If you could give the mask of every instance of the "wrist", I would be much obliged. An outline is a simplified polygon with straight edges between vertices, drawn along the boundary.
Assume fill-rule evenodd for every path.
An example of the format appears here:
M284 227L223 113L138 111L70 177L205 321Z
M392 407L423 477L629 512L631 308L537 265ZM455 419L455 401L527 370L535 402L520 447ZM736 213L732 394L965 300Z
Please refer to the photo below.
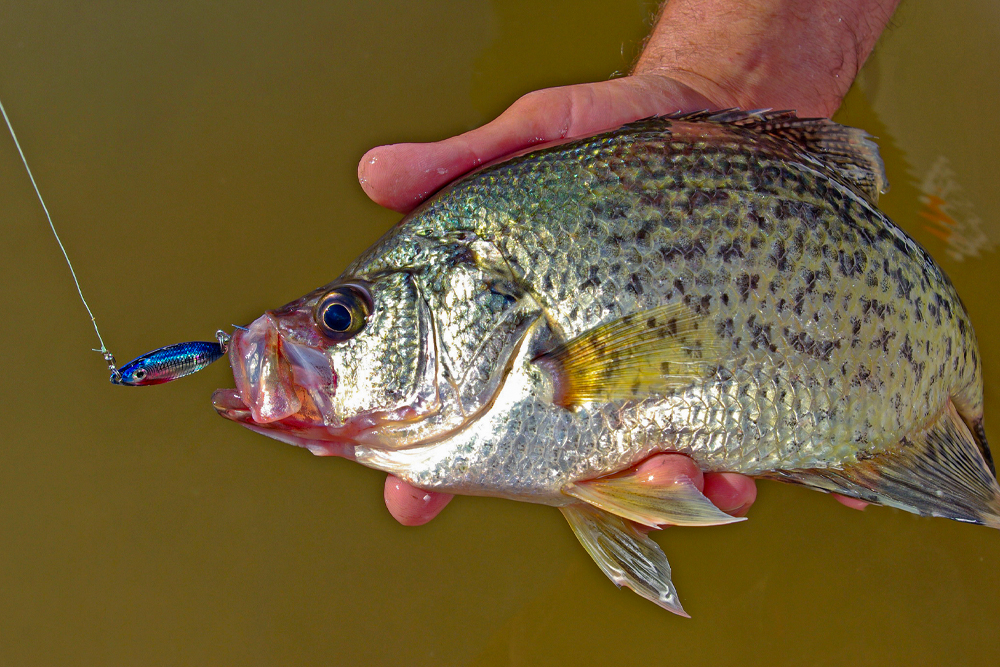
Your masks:
M714 102L717 107L796 109L801 116L829 116L836 110L899 0L756 0L739 4L724 0L672 0L666 4L654 30L632 73L639 75L658 75L674 79Z

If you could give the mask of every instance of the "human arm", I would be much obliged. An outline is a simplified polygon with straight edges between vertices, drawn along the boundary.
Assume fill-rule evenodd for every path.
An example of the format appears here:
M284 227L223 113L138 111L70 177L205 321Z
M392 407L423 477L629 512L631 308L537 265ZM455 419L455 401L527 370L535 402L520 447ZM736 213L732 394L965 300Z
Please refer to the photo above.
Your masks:
M359 163L359 179L365 192L376 202L404 214L445 184L479 165L539 143L593 134L645 117L677 111L736 107L794 109L803 117L833 115L891 16L899 0L672 0L665 5L632 73L623 78L533 91L521 97L494 121L461 135L430 144L405 143L375 147Z

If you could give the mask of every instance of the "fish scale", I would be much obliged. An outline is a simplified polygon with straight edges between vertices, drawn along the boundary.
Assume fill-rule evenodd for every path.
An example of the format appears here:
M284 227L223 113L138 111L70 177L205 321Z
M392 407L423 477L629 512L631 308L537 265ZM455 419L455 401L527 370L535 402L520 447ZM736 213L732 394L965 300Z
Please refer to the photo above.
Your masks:
M906 253L885 230L893 224L844 186L768 158L735 155L732 142L713 152L708 142L670 142L671 154L661 139L644 146L641 137L623 133L538 158L517 160L469 179L411 222L413 226L432 225L442 230L467 229L496 244L566 338L576 336L600 322L669 301L706 305L718 329L732 320L731 351L719 364L734 378L717 384L703 400L727 418L712 426L693 416L688 397L675 397L635 413L637 423L646 412L672 416L649 431L618 432L618 445L595 466L573 469L573 476L592 475L659 449L689 452L704 468L754 473L776 466L821 467L842 461L844 454L893 444L909 428L912 415L933 414L952 389L979 382L977 364L962 368L950 386L928 373L918 386L886 360L898 357L898 344L889 328L905 324L906 316L891 308L877 314L870 304L886 302L892 284L879 275L886 261L931 295L942 291L950 303L958 298L936 265L927 276L908 268ZM846 246L863 256L868 281L862 285L844 283L836 271L840 264L838 248ZM570 264L546 239L553 227L591 263ZM883 405L885 395L909 397L908 412L862 408L874 398ZM504 212L472 219L450 215L450 198L461 201L461 208ZM930 345L932 358L950 338L960 338L954 318ZM580 448L594 447L600 432L583 427L574 435ZM820 387L800 380L803 373L827 376L834 384ZM773 368L767 351L789 361L785 368ZM785 410L777 410L770 395L785 394ZM519 185L515 194L502 191L505 178ZM847 327L853 317L863 328L849 337ZM440 470L446 487L455 485L445 467ZM624 261L633 252L644 259L637 264ZM691 130L675 123L673 129L680 137ZM657 175L669 171L682 172L683 179ZM713 440L703 434L717 429L722 436ZM794 428L780 427L794 416ZM695 182L702 191L686 190Z
M954 288L932 259L873 205L885 182L877 152L864 133L820 119L798 119L788 112L727 112L647 119L601 135L543 148L480 169L448 186L406 217L332 283L259 319L234 337L230 352L238 389L218 391L214 402L221 414L279 439L387 471L421 489L522 500L559 506L581 542L609 577L668 609L682 614L664 555L634 524L716 525L737 520L714 507L688 479L661 486L647 483L635 466L658 452L686 453L701 469L769 477L917 512L1000 527L1000 495L983 429L982 374L972 326ZM350 303L362 292L365 303L353 307L364 324L344 339L342 311L325 321L324 303ZM265 348L276 363L252 373L243 358ZM332 413L317 417L305 407L326 405ZM293 393L302 405L267 398ZM337 387L316 383L332 375Z

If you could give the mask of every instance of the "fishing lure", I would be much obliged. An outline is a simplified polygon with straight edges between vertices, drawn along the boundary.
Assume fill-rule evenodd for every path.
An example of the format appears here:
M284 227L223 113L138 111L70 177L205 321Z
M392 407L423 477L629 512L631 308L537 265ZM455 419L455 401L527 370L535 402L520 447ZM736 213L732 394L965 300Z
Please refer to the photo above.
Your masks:
M147 386L165 383L201 370L226 354L230 336L221 330L216 332L217 342L200 341L180 343L166 346L140 356L127 364L117 371L113 370L110 379L112 384L124 386Z
M57 232L50 214L38 187L5 109L0 101L0 110L48 221L51 230L68 266L81 300L89 316L100 343L100 348L93 351L101 353L111 373L110 379L112 384L124 386L144 386L165 383L201 370L224 355L231 337L221 330L217 332L217 342L192 342L169 345L138 357L119 370L114 356L106 347L93 314L83 294L80 284L66 250Z

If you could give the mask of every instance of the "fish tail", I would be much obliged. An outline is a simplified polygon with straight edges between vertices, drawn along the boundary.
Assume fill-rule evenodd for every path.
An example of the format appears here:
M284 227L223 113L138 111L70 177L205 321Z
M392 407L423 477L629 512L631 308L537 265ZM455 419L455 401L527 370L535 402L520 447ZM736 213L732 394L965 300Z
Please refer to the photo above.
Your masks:
M837 468L776 471L765 476L900 509L920 515L942 517L1000 529L1000 491L980 418L967 423L950 400L939 417L920 432L903 438L893 447L874 453L860 453L856 462Z

